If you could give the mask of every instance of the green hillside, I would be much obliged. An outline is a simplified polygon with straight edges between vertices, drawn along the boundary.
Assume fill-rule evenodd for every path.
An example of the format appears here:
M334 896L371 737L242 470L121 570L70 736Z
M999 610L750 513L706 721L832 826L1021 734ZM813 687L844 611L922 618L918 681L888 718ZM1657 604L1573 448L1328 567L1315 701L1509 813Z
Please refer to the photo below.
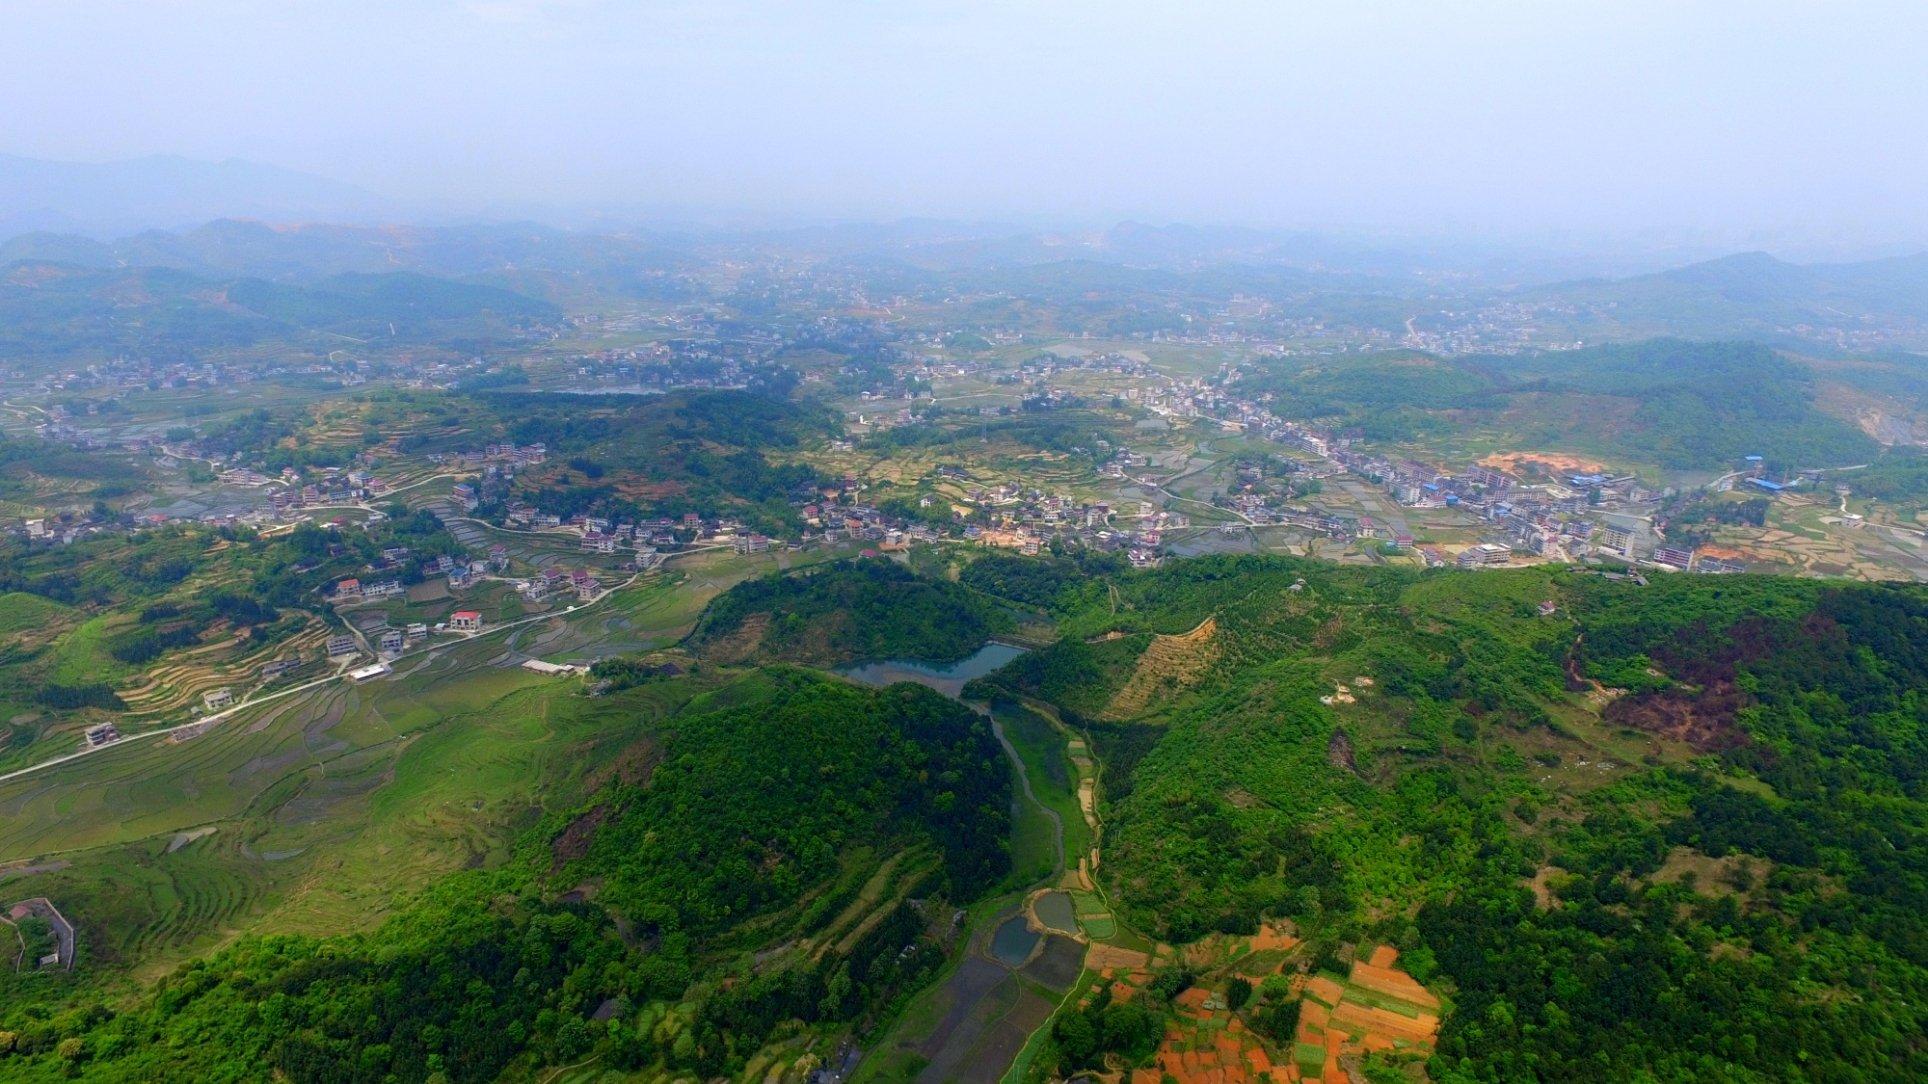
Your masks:
M1086 726L1105 762L1106 888L1128 922L1177 942L1290 917L1319 948L1375 939L1396 945L1413 977L1445 992L1452 1007L1429 1071L1435 1080L1909 1079L1928 1069L1919 1039L1928 1009L1928 701L1928 595L1913 587L1845 587L1767 578L1659 577L1648 586L1550 570L1476 574L1352 570L1285 560L1227 557L1113 578L1117 599L1074 600L1062 615L1066 639L984 682L974 691L1036 697ZM1210 617L1214 636L1184 641L1218 660L1196 680L1169 680L1173 644ZM1119 696L1156 661L1169 677L1142 710L1118 718ZM1110 628L1137 635L1091 643Z
M354 849L326 851L358 864L397 832L410 795L489 793L529 812L480 869L440 866L377 927L355 935L245 937L143 989L87 973L71 988L0 975L7 1079L522 1079L581 1062L639 1079L756 1078L816 1063L842 1035L874 1036L956 949L954 916L1011 872L1012 776L987 719L918 685L869 690L781 664L731 671L701 655L757 619L796 615L771 652L814 641L814 662L942 649L945 627L977 636L997 621L991 595L1050 612L1061 638L973 684L1035 759L1059 719L1096 758L1098 873L1109 929L1182 947L1289 923L1315 967L1331 971L1358 944L1395 946L1402 969L1443 999L1444 1028L1423 1068L1433 1081L1909 1079L1928 1071L1919 1037L1928 1019L1928 593L1918 586L1658 574L1646 583L1556 568L1474 573L1347 567L1289 558L1201 557L1138 573L1106 561L983 556L945 583L868 562L750 583L720 597L692 639L702 663L593 700L507 671L503 697L429 729ZM237 877L247 842L222 832L169 865L177 888L272 903L292 886ZM108 866L51 875L74 906L141 932L159 866L146 843L129 852L124 905L96 881ZM446 770L443 759L486 741L534 770L484 781ZM1112 1050L1148 1057L1139 1040L1057 1051L1071 1027L1039 1033L1035 1072ZM1290 976L1267 986L1265 1012L1287 1018ZM1159 970L1153 989L1182 990L1186 971Z
M714 602L705 613L693 637L694 644L733 653L826 666L899 657L946 663L969 656L994 634L1010 630L1013 618L981 595L956 583L919 577L893 562L862 560L791 576L771 577L740 584Z
M1928 316L1928 254L1841 264L1793 264L1761 252L1749 252L1620 280L1568 283L1526 291L1524 297L1576 307L1580 317L1575 321L1593 333L1619 337L1660 333L1716 337L1744 336L1771 339L1786 337L1793 325L1846 326L1878 322L1917 323Z

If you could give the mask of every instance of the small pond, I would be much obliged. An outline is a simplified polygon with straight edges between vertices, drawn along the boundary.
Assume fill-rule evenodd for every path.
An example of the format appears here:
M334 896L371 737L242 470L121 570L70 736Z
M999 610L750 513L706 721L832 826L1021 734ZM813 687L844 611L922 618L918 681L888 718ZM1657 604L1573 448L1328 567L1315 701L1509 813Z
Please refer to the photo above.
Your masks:
M1008 919L997 928L992 938L991 949L993 957L1008 967L1017 968L1024 964L1041 939L1043 935L1030 929L1022 914Z
M966 682L990 673L1026 652L1024 648L992 640L966 659L947 664L934 664L912 660L897 659L868 663L843 669L837 672L864 684L882 686L907 681L924 684L948 696L957 697Z
M1066 892L1049 892L1035 900L1034 909L1039 920L1050 930L1067 934L1075 934L1077 930L1073 901Z

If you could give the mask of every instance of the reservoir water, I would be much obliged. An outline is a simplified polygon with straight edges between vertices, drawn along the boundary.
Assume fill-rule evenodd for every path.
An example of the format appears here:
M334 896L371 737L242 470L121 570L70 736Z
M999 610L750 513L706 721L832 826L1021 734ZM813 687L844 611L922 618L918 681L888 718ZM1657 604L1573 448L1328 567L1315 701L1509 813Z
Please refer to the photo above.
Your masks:
M1034 904L1034 910L1040 922L1050 930L1067 934L1076 934L1077 926L1072 898L1065 892L1051 892L1038 897Z
M905 681L921 683L951 697L957 697L966 683L993 671L1025 653L1027 649L991 640L967 658L948 664L933 664L915 660L893 659L844 668L838 673L862 683L879 687Z
M1016 968L1024 964L1042 937L1041 933L1030 929L1024 917L1020 915L1006 920L994 933L991 945L992 956L1009 967Z

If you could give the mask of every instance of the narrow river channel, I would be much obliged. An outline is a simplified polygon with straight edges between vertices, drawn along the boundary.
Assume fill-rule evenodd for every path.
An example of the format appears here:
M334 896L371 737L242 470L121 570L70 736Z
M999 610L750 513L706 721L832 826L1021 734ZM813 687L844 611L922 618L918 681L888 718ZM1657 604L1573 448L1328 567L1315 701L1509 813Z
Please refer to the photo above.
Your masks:
M1081 810L1094 844L1091 855L1079 855L1079 876L1066 877L1066 827L1062 815L1034 791L1029 771L996 713L986 703L966 702L986 716L1017 777L1016 803L1035 808L1051 825L1056 860L1050 873L998 907L979 909L962 935L966 945L955 968L866 1053L849 1079L856 1081L899 1079L913 1066L915 1080L996 1084L1056 1012L1058 1000L1074 988L1083 971L1086 944L1065 883L1092 885L1082 876L1087 868L1095 869L1097 830L1095 807L1085 803ZM923 684L957 700L965 684L1009 663L1028 649L992 640L966 659L946 665L912 660L886 660L845 668L838 673L862 684L881 686L907 681ZM1083 742L1052 720L1066 739L1066 758L1083 762ZM1039 989L1056 992L1058 999L1046 998Z

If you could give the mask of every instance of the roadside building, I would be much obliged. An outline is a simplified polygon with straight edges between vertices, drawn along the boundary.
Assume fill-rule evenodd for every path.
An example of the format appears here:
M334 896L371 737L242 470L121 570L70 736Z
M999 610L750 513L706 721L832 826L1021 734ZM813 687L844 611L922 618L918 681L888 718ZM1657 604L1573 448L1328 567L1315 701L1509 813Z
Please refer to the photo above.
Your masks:
M1456 559L1459 568L1474 568L1504 566L1511 559L1511 550L1506 546L1493 543L1480 543L1461 552Z
M1659 547L1654 551L1653 558L1655 562L1683 570L1691 569L1695 552L1691 548L1673 547L1664 547Z

